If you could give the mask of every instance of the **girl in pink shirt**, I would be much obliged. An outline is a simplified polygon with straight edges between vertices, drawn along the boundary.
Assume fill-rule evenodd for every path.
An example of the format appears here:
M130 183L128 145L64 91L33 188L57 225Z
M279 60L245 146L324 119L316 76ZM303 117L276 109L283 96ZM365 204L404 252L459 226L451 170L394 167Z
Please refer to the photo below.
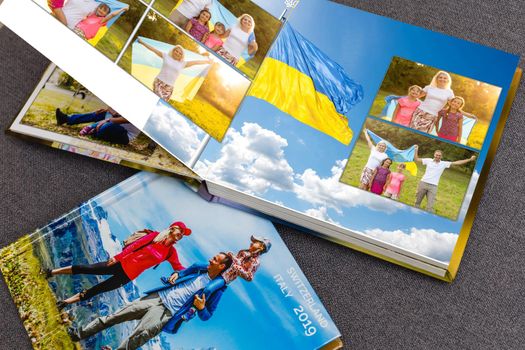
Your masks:
M223 39L227 37L230 34L226 30L225 26L222 22L217 22L214 26L214 30L208 34L204 36L203 41L206 46L210 48L214 51L216 51L221 47L222 47L224 43Z
M50 8L52 15L65 25L67 25L67 20L64 13L62 9L64 6L65 0L48 0L48 7Z
M185 29L192 37L201 42L204 42L204 38L209 32L209 21L211 18L211 13L207 9L203 9L198 16L191 19L186 23Z
M408 95L399 99L398 104L395 109L393 115L392 122L403 125L408 127L412 119L412 116L414 112L421 103L418 99L420 95L422 88L416 85L412 85L408 90Z
M110 13L111 9L107 4L101 3L92 14L90 14L80 22L76 26L74 30L80 36L87 40L94 38L102 27L106 26L107 22L116 16L129 9L129 6L116 11Z
M400 163L397 167L397 172L392 172L386 184L386 189L384 195L398 201L401 188L406 178L407 177L403 174L403 170L407 167L404 163Z

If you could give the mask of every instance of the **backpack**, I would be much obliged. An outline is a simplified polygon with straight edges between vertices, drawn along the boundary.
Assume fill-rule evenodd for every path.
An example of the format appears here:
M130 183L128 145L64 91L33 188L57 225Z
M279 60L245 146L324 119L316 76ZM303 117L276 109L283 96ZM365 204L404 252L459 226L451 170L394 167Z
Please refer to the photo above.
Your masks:
M123 249L124 248L125 248L131 244L142 238L151 233L155 231L153 231L148 229L144 229L142 230L136 231L123 241L124 245Z

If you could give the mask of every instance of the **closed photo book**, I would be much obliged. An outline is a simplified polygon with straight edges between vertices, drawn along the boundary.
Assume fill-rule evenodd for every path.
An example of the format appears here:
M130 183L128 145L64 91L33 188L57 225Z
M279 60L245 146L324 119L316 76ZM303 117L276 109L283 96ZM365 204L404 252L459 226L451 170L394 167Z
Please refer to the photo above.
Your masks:
M1 271L35 349L143 349L341 349L342 345L339 332L323 305L270 221L221 204L208 202L181 180L148 172L141 172L93 198L33 233L0 250Z
M328 1L138 0L75 0L61 1L29 0L4 0L0 7L0 20L61 68L51 66L10 129L14 132L53 143L59 148L77 147L85 154L101 158L125 160L122 164L192 177L200 183L199 194L206 199L255 211L348 247L449 282L455 279L491 165L522 74L517 56Z

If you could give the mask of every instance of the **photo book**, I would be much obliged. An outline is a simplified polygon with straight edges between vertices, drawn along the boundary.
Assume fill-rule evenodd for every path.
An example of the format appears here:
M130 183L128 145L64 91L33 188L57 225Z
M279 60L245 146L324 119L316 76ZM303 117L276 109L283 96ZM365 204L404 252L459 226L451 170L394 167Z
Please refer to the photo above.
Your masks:
M4 0L0 7L0 21L55 63L49 70L11 127L11 131L105 159L122 158L124 165L141 166L196 178L200 184L199 194L208 200L250 209L335 242L446 281L455 279L487 177L522 74L517 56L328 1L256 0L77 0L57 1L35 0Z
M0 250L1 270L35 349L123 349L161 350L178 349L341 349L342 345L339 332L323 305L270 221L225 205L206 201L181 180L148 172L139 173L86 202L44 227Z

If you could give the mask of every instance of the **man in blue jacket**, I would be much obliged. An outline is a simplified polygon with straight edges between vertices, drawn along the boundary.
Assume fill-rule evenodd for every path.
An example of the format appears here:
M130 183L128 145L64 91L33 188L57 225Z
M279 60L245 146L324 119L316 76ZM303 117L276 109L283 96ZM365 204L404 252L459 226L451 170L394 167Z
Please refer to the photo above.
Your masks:
M78 329L70 328L68 332L74 341L87 338L101 331L114 325L133 320L139 320L139 323L128 337L124 339L116 350L130 350L138 348L163 331L170 333L176 333L184 321L191 320L197 313L201 320L206 321L212 316L226 287L222 280L221 274L232 265L232 259L225 253L220 253L209 260L209 264L195 264L177 274L171 276L166 285L147 292L145 297L138 299L111 315L99 317L87 325Z

